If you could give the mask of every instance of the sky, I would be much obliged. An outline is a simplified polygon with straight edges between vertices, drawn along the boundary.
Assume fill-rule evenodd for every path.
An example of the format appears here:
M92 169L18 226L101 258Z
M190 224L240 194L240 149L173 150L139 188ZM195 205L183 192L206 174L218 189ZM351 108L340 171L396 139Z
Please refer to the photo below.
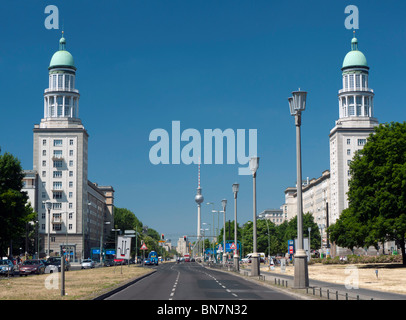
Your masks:
M179 237L197 234L197 206L194 200L198 183L198 166L194 164L152 164L149 157L150 149L157 143L149 140L150 133L159 128L166 130L172 140L172 121L180 121L180 131L195 129L200 133L203 145L204 129L237 130L257 129L257 148L260 161L257 176L257 212L272 208L279 208L284 202L284 189L295 185L296 178L295 119L290 115L287 98L298 88L308 92L306 109L302 116L302 179L319 177L329 166L329 133L338 118L338 90L342 88L341 67L345 54L349 51L353 30L345 27L347 5L356 5L359 12L359 27L356 31L360 49L366 56L370 69L369 85L374 91L375 116L380 123L406 120L406 110L403 99L406 49L406 3L402 1L299 1L241 0L65 1L15 1L2 1L0 5L0 83L1 90L0 115L0 152L10 152L20 160L24 169L32 170L33 152L33 129L43 116L43 93L48 85L48 66L53 53L57 51L62 28L67 42L67 50L73 55L76 67L76 88L80 91L79 116L89 134L88 165L88 179L101 185L112 185L115 190L115 206L133 211L143 224L163 234L175 244ZM252 176L238 174L239 163L227 164L225 159L223 164L201 164L202 219L208 228L213 228L212 201L216 210L221 210L221 199L227 199L226 220L234 220L232 183L239 182L237 221L241 224L253 219ZM45 8L51 4L58 7L59 29L47 29ZM189 142L180 142L182 148Z

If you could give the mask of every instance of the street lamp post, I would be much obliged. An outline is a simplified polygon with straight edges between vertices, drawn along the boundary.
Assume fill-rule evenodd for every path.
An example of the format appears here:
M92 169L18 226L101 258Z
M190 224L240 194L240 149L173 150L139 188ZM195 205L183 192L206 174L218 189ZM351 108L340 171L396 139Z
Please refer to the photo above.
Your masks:
M303 246L303 223L302 200L302 178L301 155L301 133L300 129L301 123L301 112L305 110L306 104L306 98L307 92L303 91L297 91L292 92L293 97L288 98L291 115L295 117L296 135L297 184L297 245L294 264L294 288L305 288L309 286L307 256Z
M49 200L45 202L48 213L48 239L47 243L48 241L47 247L48 245L48 251L47 253L49 257L50 255L50 221L51 219L50 212L52 205L51 200L50 202Z
M239 257L237 247L238 247L237 238L237 196L239 189L239 185L238 183L234 183L232 186L232 188L234 195L234 210L235 214L234 225L234 243L236 247L236 248L234 251L234 270L238 272L239 270Z
M309 262L311 259L311 227L308 227L309 239Z
M226 223L226 210L227 200L223 198L222 203L224 217L223 224L223 264L225 267L226 259Z
M258 276L260 275L260 271L259 258L257 251L257 235L256 212L257 212L256 205L256 174L259 164L259 157L252 157L250 160L249 166L252 173L253 179L253 250L251 272L251 276Z

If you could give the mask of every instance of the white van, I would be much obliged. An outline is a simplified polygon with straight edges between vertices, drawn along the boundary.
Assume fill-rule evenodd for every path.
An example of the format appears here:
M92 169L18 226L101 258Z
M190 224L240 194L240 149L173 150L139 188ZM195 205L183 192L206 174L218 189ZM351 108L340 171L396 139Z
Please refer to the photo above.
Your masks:
M254 253L248 253L246 257L242 259L242 262L245 263L251 263L251 258L253 254ZM265 260L265 254L263 253L256 253L258 254L260 258L260 262L264 262Z

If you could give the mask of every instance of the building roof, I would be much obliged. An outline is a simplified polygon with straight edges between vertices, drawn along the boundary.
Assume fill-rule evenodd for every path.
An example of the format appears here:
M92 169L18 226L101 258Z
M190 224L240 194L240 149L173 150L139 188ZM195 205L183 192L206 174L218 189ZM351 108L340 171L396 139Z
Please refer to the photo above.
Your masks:
M59 42L59 51L55 52L51 59L50 64L48 68L49 69L57 67L68 67L76 69L74 62L73 55L72 57L71 53L66 50L66 39L62 36Z
M355 38L355 34L351 42L351 51L348 52L345 57L342 65L342 69L352 67L368 67L367 61L365 56L362 52L358 50L358 41L356 37Z

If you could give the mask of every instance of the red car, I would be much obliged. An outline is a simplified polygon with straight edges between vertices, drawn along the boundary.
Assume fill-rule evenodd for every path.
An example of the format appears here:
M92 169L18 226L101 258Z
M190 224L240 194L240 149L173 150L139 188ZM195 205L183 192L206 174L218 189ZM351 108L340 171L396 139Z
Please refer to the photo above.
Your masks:
M23 264L19 266L19 272L20 276L24 275L33 274L41 274L45 273L45 266L41 260L25 260Z

